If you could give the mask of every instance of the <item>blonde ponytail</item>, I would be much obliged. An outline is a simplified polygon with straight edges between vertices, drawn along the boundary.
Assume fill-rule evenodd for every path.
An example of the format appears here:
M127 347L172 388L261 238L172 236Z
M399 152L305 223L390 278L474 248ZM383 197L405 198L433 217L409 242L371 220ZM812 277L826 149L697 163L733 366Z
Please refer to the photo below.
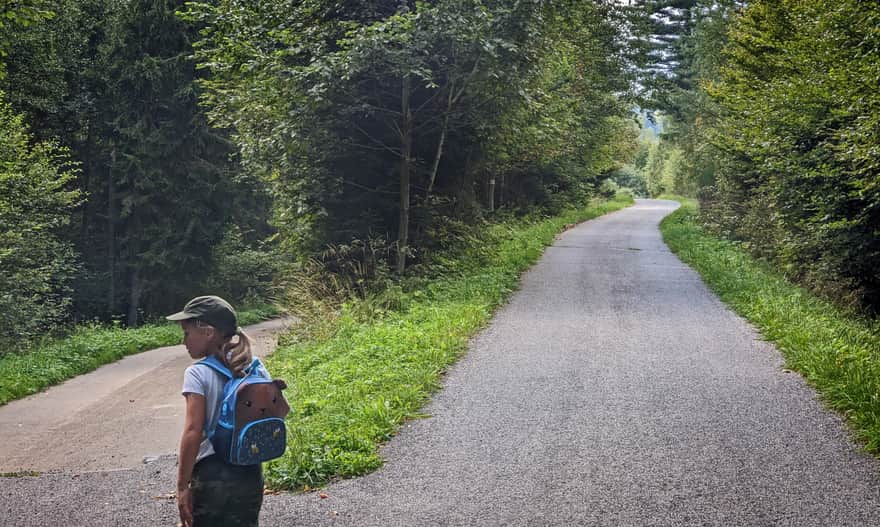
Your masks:
M234 334L238 337L237 343L227 342L224 346L225 357L227 364L236 376L244 376L244 371L251 363L253 359L252 348L252 340L239 326Z

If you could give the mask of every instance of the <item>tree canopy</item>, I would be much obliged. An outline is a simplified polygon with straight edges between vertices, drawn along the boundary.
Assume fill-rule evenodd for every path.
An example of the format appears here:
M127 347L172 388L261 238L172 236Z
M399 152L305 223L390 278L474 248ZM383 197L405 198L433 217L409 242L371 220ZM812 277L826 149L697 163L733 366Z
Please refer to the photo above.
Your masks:
M407 256L433 241L424 238L431 216L473 218L503 203L541 204L553 194L576 199L585 195L553 191L591 187L627 155L626 143L633 143L627 94L630 90L618 27L624 16L613 6L595 2L494 2L457 0L441 2L392 2L344 5L321 1L242 4L230 1L191 4L187 18L206 27L195 56L212 74L202 82L210 117L216 125L235 128L245 165L274 183L279 206L277 221L300 251L376 233L396 242L396 270L402 274Z
M780 2L758 1L749 2L700 1L679 5L678 15L689 21L670 45L677 63L666 69L675 88L658 91L656 107L670 119L663 135L669 149L680 149L685 157L678 167L668 167L682 184L665 189L700 194L705 221L722 233L743 241L751 250L779 264L788 275L850 304L876 309L880 304L880 242L878 138L880 61L877 57L879 9L875 4L855 1Z

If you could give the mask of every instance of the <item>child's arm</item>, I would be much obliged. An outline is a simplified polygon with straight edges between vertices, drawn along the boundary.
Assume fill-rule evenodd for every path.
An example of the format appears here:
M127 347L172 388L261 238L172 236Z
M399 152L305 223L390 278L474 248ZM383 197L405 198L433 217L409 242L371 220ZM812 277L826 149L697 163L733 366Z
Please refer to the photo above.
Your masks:
M190 484L197 454L202 440L206 413L206 401L203 395L188 392L185 396L186 402L186 411L184 427L180 442L178 469L177 492L180 517L184 527L189 527L192 523L192 511L193 507Z

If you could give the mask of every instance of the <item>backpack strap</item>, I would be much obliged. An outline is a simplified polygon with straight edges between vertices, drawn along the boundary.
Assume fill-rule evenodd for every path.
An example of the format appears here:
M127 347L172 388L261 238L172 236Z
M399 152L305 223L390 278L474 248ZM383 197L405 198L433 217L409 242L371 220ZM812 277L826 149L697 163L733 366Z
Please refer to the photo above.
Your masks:
M246 376L253 375L259 375L258 369L262 366L261 361L255 357L252 361L250 365L244 370Z
M215 356L211 355L201 360L196 364L202 364L209 367L214 370L220 373L224 376L231 380L235 377L232 372Z

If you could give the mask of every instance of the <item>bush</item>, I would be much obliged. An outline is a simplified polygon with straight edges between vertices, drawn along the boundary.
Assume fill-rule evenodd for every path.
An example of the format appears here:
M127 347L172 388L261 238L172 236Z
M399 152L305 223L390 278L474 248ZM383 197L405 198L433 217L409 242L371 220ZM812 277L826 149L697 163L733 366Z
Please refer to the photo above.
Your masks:
M613 198L617 193L620 189L619 185L614 181L610 179L604 180L599 187L599 195L604 198L609 199Z
M221 242L214 248L212 270L202 286L202 290L209 291L228 299L235 304L242 303L251 304L264 302L274 298L273 279L282 266L282 257L270 247L250 247L244 242L242 232L237 226L233 225L228 229Z
M70 300L68 284L75 270L76 259L72 246L59 237L59 230L68 224L70 211L80 200L79 192L66 189L77 173L64 150L52 143L33 143L24 126L22 116L15 114L0 93L0 319L2 323L0 335L0 354L11 348L20 348L48 329L64 320Z
M353 240L347 244L330 245L321 253L304 261L296 263L282 270L277 281L280 292L279 301L285 309L300 318L304 329L318 331L329 322L335 320L342 306L351 301L378 296L391 287L392 277L390 266L395 249L384 238L372 238L365 240Z
M631 190L634 196L645 197L649 195L646 181L644 176L637 168L627 165L611 173L610 180L614 181L619 187ZM644 149L647 153L647 148Z
M614 199L616 201L626 201L630 202L634 201L635 197L634 193L633 193L632 189L626 188L621 189L615 194Z

